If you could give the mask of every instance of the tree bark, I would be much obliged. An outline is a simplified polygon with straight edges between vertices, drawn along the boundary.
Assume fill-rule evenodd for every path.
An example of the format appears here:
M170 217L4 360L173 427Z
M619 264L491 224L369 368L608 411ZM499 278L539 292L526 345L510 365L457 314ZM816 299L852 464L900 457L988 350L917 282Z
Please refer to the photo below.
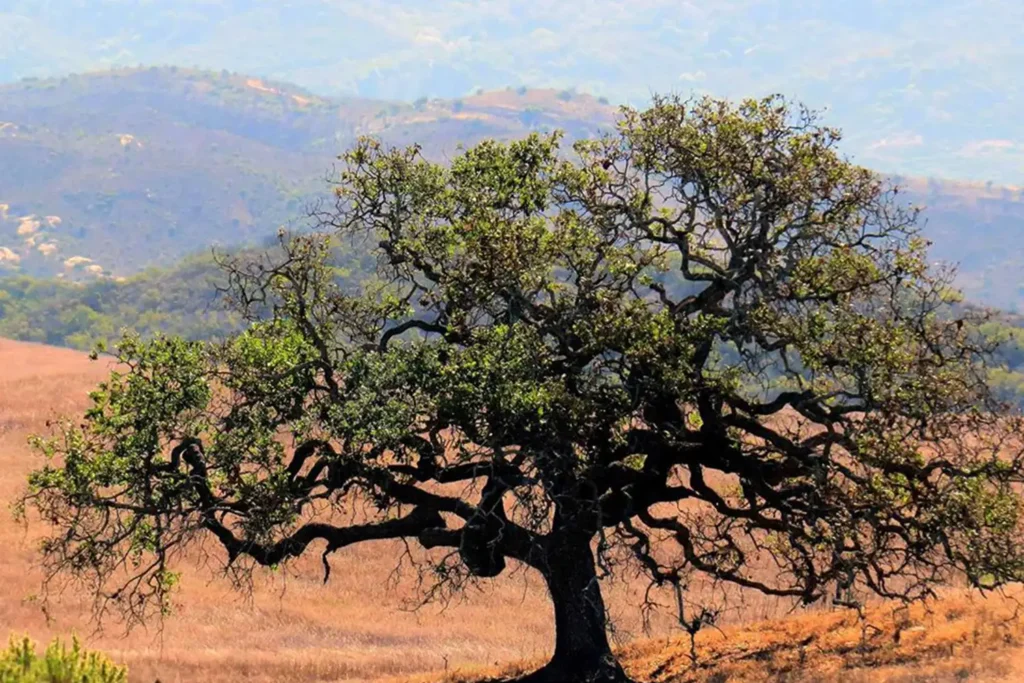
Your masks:
M612 653L607 637L605 609L597 576L594 556L588 540L576 540L564 543L553 544L546 565L542 570L554 608L556 639L553 657L545 667L521 679L521 683L627 683L628 679Z

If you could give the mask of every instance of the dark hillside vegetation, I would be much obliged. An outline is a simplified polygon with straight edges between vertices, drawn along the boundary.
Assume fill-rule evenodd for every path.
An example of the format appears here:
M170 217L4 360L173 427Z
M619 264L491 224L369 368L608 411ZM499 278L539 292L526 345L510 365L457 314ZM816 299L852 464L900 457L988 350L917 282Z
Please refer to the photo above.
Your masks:
M998 366L991 371L991 380L998 396L1024 405L1024 317L1017 315L1004 315L996 318L982 329L991 338L999 342L996 358Z
M89 351L98 345L106 346L121 336L123 330L131 329L148 338L160 333L179 335L189 339L217 338L239 329L239 321L224 309L215 288L219 272L211 257L189 257L172 268L152 268L123 280L104 279L83 283L25 276L10 277L0 281L0 336L23 341L37 342Z
M110 348L126 329L135 331L147 339L159 333L177 335L194 341L220 338L243 329L243 321L229 310L218 291L224 284L226 276L212 252L189 255L170 267L152 267L126 278L105 278L82 282L19 275L0 278L0 337L91 351L98 344ZM992 379L998 393L1006 399L1024 404L1024 315L993 311L991 320L982 326L981 332L998 346L993 360ZM337 250L338 277L356 282L372 270L372 256ZM262 249L256 247L232 252L254 254ZM277 241L267 240L265 248L272 249Z
M228 255L220 252L205 252L188 256L170 267L152 267L126 278L105 278L84 282L20 275L0 279L0 337L91 351L97 347L110 348L128 331L135 332L147 340L159 334L182 337L189 340L220 339L244 329L244 321L226 305L222 292L227 278L219 262ZM372 268L372 258L352 251L335 250L335 275L343 282L361 282ZM275 252L276 240L267 242L267 247L236 250L229 253L234 258Z

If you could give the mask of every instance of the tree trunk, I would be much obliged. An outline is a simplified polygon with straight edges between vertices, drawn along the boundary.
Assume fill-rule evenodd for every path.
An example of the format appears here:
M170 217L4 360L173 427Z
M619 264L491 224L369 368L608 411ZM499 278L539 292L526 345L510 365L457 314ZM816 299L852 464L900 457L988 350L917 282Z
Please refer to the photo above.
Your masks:
M522 683L622 683L629 682L611 651L606 633L606 614L595 567L595 560L588 541L576 541L554 546L543 573L554 606L556 639L554 655L545 667L522 679Z

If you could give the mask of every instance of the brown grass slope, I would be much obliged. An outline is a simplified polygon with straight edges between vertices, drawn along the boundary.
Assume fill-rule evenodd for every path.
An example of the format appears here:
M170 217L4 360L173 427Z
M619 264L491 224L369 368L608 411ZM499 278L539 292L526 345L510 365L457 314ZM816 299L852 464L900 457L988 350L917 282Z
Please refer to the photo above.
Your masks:
M620 649L625 670L638 681L657 683L947 683L966 681L1009 683L1024 680L1024 623L1017 598L1011 595L983 598L952 593L934 603L906 608L883 604L870 607L862 617L851 611L825 612L739 625L698 634L694 641L680 637L640 641ZM543 662L530 661L486 669L451 671L393 679L391 683L501 683L531 670Z

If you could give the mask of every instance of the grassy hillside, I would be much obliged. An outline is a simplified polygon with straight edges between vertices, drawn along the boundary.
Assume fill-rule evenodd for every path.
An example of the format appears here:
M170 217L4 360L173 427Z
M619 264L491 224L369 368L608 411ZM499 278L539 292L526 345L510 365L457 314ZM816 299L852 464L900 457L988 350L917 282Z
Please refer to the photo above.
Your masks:
M89 622L90 600L72 586L45 614L37 600L42 576L36 551L41 525L16 523L8 508L24 488L28 471L41 464L41 456L28 449L28 435L47 432L47 421L59 415L80 415L87 405L87 395L109 372L108 360L90 361L85 353L0 339L0 466L0 543L4 549L0 566L0 645L11 635L28 635L40 643L77 633L85 637L87 648L100 650L129 667L131 683L196 683L311 683L327 681L364 681L442 669L447 658L452 666L511 661L544 655L551 638L550 610L541 579L520 572L482 585L467 601L442 612L437 605L412 614L407 609L416 594L416 576L406 564L401 573L392 574L402 549L397 541L354 547L335 554L330 584L323 585L323 568L318 553L282 571L257 574L251 601L234 591L221 573L220 556L200 565L200 555L179 559L184 579L171 618L125 636L115 621L98 633ZM622 607L636 600L620 586L616 605ZM624 625L635 629L635 609ZM504 615L499 624L492 617L497 613Z
M512 89L479 93L456 100L429 100L401 103L352 98L324 99L298 87L225 72L216 73L184 69L131 69L0 86L0 273L82 280L132 275L154 265L170 266L184 256L215 245L258 243L284 224L302 224L305 208L329 188L324 181L336 157L359 134L374 134L396 144L422 143L427 154L439 158L486 137L513 138L534 130L562 128L572 137L591 136L613 123L616 109L605 101L567 91ZM1024 197L1020 189L906 178L907 201L925 205L926 233L934 240L933 257L962 264L961 282L970 299L1012 310L1024 310Z

